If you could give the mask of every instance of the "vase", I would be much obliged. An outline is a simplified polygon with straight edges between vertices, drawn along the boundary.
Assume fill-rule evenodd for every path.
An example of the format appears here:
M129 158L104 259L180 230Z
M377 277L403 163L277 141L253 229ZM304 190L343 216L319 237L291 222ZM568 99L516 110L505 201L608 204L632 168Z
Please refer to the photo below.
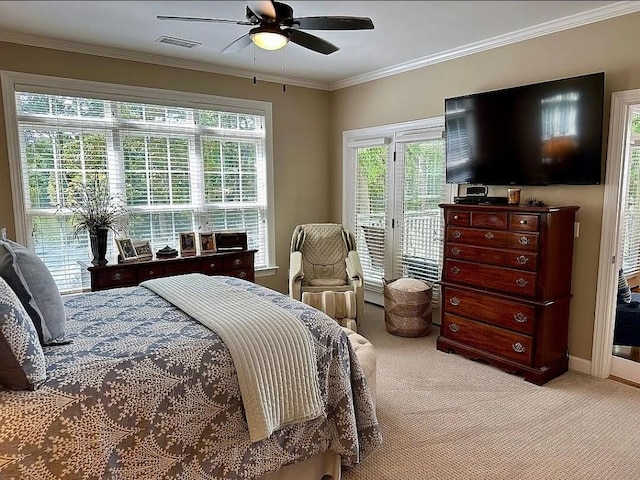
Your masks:
M94 231L89 232L90 241L92 254L93 254L93 259L91 263L94 265L105 265L109 262L106 258L107 244L107 239L108 229L98 229Z

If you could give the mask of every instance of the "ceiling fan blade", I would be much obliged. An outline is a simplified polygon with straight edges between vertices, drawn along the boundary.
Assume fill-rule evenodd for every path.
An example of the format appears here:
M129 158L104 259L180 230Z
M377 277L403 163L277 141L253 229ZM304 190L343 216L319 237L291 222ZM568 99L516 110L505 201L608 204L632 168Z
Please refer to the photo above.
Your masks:
M294 29L287 29L285 30L289 35L290 41L304 47L326 55L333 53L339 49L338 47L325 40L313 35Z
M271 0L264 0L262 1L246 1L247 7L258 19L268 21L275 21L277 18L275 6Z
M222 19L196 17L171 16L168 16L158 15L157 18L159 20L173 20L193 22L199 22L222 23L228 23L242 25L254 25L253 23L246 21L242 21Z
M372 29L374 28L373 22L370 18L364 17L334 16L328 17L316 16L318 17L309 17L293 18L293 25L298 24L300 29L321 30L349 30Z
M221 53L234 53L238 52L246 47L252 43L252 41L249 32L235 40L224 48Z

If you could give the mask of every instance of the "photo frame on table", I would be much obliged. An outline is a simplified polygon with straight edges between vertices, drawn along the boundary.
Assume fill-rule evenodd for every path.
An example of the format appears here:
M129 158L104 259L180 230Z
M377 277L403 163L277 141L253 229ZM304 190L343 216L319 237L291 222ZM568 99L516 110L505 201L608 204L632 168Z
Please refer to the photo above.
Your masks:
M184 257L189 256L196 256L196 245L195 232L184 232L180 234L180 255Z
M151 247L150 242L145 240L140 241L133 241L133 245L139 260L153 260L153 251Z
M131 239L129 238L121 238L115 240L119 251L122 262L134 261L138 259L138 255Z
M200 244L201 254L205 255L208 254L214 253L217 251L216 247L215 236L213 232L201 232L200 235Z

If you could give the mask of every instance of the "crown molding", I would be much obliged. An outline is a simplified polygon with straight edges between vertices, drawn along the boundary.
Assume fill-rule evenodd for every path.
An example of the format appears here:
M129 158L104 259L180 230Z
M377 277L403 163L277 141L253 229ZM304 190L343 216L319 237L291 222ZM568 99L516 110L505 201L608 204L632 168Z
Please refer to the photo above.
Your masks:
M459 47L410 61L331 83L329 85L329 91L336 90L391 76L469 55L546 35L597 22L640 11L640 1L621 1L611 5L600 7L589 11L576 14L523 29Z
M221 66L205 62L182 59L135 51L97 45L13 32L0 30L0 42L6 42L59 50L77 53L152 64L201 71L211 73L251 79L255 76L260 81L270 82L321 90L328 90L329 84L325 82L271 75L247 70Z

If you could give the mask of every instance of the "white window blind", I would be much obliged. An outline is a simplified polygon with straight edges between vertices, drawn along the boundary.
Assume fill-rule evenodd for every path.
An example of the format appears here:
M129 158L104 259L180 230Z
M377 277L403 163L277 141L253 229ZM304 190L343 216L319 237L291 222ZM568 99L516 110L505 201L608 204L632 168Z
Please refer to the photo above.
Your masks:
M640 273L640 112L636 111L632 117L629 153L627 164L624 219L624 223L622 253L622 268L627 275Z
M354 234L357 240L357 247L360 257L366 284L372 289L381 291L384 272L385 238L387 215L387 188L388 146L378 141L376 146L358 147L353 149L354 157L352 164L355 183L354 190L355 196L353 200Z
M266 143L266 115L225 108L198 108L77 96L60 95L16 89L15 94L25 218L30 245L48 266L61 290L83 288L82 267L78 262L90 259L87 235L74 236L71 215L64 202L75 185L97 175L106 176L111 193L124 199L131 214L127 231L122 234L136 240L149 240L154 251L167 245L178 249L178 233L193 231L246 231L250 247L257 249L256 268L270 267ZM108 260L115 263L117 254L111 240Z

